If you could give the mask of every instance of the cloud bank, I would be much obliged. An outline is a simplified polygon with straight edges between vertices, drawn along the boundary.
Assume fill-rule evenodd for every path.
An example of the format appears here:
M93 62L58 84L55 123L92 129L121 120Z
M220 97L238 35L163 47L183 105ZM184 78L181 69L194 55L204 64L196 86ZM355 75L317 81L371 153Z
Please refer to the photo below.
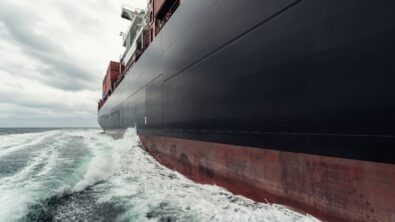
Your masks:
M109 60L118 60L123 51L119 32L127 29L128 22L120 18L121 7L123 3L136 7L145 8L147 0L86 0L82 1L68 0L38 0L30 1L0 0L0 127L70 127L97 126L96 117L97 101L101 94L101 83Z

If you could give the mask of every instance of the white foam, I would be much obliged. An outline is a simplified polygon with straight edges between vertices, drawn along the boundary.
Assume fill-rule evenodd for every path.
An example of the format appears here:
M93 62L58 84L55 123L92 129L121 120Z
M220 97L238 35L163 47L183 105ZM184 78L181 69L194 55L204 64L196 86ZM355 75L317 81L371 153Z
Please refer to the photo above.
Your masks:
M234 195L218 186L196 184L178 173L162 166L140 147L140 142L135 129L128 129L123 139L115 140L108 136L100 133L100 130L63 130L54 135L49 132L42 134L42 138L48 138L52 135L51 139L52 143L45 145L35 153L26 166L20 171L9 177L0 178L0 221L11 221L20 220L28 212L28 206L49 197L66 193L79 192L99 182L105 182L93 187L99 196L99 202L109 202L117 205L121 205L127 210L119 219L142 221L155 221L161 217L174 217L181 221L252 221L311 222L317 220L307 215L302 215L282 206L264 203L256 203L246 198ZM83 140L80 150L84 150L77 165L70 164L71 169L64 169L68 160L63 158L60 151L77 137ZM55 179L58 183L52 183ZM147 218L149 214L151 219Z
M57 150L53 149L55 150L49 151L48 150L48 155L46 158L45 165L41 171L37 173L37 176L44 176L49 174L51 170L55 169L58 164L60 157L59 159L59 154Z
M72 189L73 192L79 192L97 183L105 180L113 174L115 165L113 161L113 154L111 146L105 146L114 141L108 136L104 136L98 137L99 133L95 132L94 134L90 133L84 135L85 141L87 145L90 149L93 155L93 157L90 162L86 170L82 176L80 181L78 181Z
M41 153L32 159L30 163L19 172L9 177L2 178L0 181L0 194L1 192L0 201L0 220L1 218L5 221L12 221L16 220L22 216L26 209L26 206L32 203L34 198L36 194L32 191L37 189L37 183L32 179L30 175L34 169L38 166L45 157L46 153Z
M55 135L59 131L48 131L50 132L31 133L21 134L7 135L9 136L5 135L0 136L0 158L4 156L8 155L14 152L24 149L29 148L49 138L50 137Z
M118 168L112 168L118 170L117 176L109 177L110 188L111 192L107 192L101 199L102 202L114 200L122 203L130 208L124 215L124 220L131 217L137 220L147 220L147 214L157 212L164 215L173 216L181 220L208 221L280 221L278 222L297 221L319 221L308 215L302 215L283 206L265 203L256 203L249 199L241 196L237 196L219 187L211 185L204 185L195 183L178 173L164 167L159 164L139 146L139 140L134 128L127 131L124 138L114 143L114 150L113 161L118 164Z
M23 168L10 176L0 178L0 221L17 221L21 219L26 212L28 206L43 198L48 197L51 193L51 188L45 186L46 183L52 179L47 175L57 166L58 153L56 149L59 145L63 138L61 133L47 132L47 134L43 133L40 133L41 137L33 142L35 143L42 142L43 145L33 151L27 150L24 152L30 152L31 158ZM52 143L46 143L45 140L55 135L54 141L51 140Z
M29 194L27 192L25 195L21 195L20 190L15 189L13 190L4 190L0 188L1 195L0 196L0 220L3 221L16 221L21 218L24 214L26 209L25 208L26 205L29 204L30 200L31 199Z

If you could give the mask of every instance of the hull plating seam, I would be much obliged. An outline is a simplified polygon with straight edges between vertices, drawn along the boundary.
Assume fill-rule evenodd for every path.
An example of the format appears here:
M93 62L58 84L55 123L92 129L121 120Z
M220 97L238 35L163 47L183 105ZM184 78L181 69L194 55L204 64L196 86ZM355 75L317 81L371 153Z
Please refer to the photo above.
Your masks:
M395 146L395 137L391 136L372 136L332 135L306 134L288 133L239 133L203 131L169 130L157 130L139 129L138 132L146 135L153 135L204 141L262 148L270 147L271 149L292 152L320 155L344 158L376 162L389 163L395 163L395 158L392 151Z

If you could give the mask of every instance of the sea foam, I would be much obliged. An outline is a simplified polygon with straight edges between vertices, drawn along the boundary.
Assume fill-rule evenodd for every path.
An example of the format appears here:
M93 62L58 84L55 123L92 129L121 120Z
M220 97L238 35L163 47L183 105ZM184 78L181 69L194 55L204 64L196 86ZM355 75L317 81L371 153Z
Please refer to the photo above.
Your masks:
M8 141L8 145L1 144L3 148L14 150L1 158L14 158L18 162L18 152L27 152L30 157L22 168L12 175L0 177L0 221L33 221L39 218L52 218L53 220L72 221L79 218L88 221L92 220L147 221L255 221L308 222L319 221L308 215L303 215L280 205L265 203L258 203L244 197L235 195L220 187L213 185L206 185L195 183L177 172L160 165L153 157L144 150L135 129L128 129L123 138L116 140L96 129L83 130L79 129L51 131L39 133L40 139L29 134L24 136L6 135L13 138L2 137L3 141ZM108 211L115 215L110 215L103 213Z

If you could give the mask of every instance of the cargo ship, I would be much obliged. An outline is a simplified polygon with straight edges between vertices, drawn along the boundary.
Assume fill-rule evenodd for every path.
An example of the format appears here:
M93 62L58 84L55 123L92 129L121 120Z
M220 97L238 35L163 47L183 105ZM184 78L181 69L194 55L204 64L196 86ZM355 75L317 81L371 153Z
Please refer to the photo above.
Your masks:
M149 0L147 9L142 10L124 6L120 17L131 21L129 31L122 33L125 50L119 61L110 63L103 81L103 94L98 106L98 122L105 131L135 127L145 149L162 164L200 183L219 185L234 193L246 196L255 200L286 205L328 221L370 221L395 222L395 2L359 0L340 1L318 0L198 0Z

